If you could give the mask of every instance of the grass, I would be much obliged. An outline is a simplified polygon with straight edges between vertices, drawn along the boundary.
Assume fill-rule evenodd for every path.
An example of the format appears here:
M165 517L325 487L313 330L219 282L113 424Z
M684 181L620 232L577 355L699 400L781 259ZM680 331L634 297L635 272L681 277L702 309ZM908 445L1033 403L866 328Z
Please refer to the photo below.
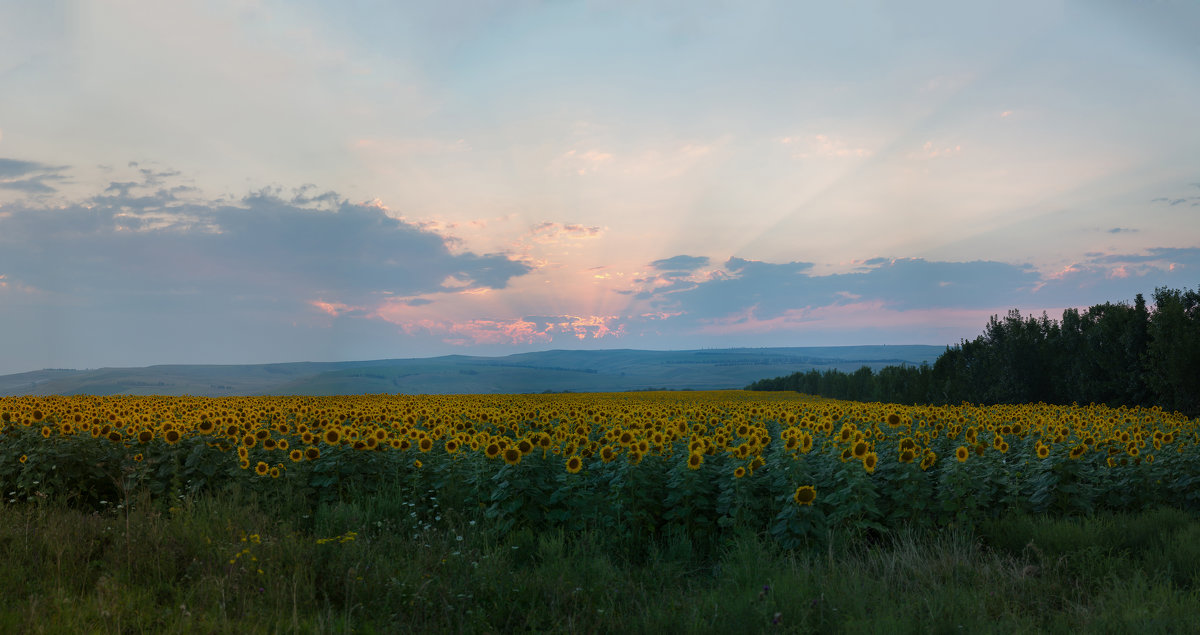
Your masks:
M0 507L0 626L3 632L545 632L1030 632L1165 632L1189 629L1200 599L1200 525L1187 513L1166 509L1141 514L1065 519L1013 516L981 525L974 533L909 531L871 542L836 535L819 551L784 551L765 538L745 532L712 549L679 534L637 544L615 544L602 533L518 530L501 536L478 513L442 508L437 500L414 501L399 495L370 497L300 509L285 496L271 497L236 491L227 496L176 501L170 506L142 498L91 513L51 500Z

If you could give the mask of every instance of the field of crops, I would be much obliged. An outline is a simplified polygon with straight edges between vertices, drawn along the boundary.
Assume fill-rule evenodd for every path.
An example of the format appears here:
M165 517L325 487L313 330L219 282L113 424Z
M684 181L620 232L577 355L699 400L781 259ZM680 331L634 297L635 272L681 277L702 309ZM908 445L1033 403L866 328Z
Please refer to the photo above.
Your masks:
M411 492L414 510L434 504L480 510L498 527L587 529L647 536L675 530L713 539L736 527L768 533L785 548L823 540L831 528L885 532L900 525L969 526L1014 510L1057 515L1103 510L1136 511L1164 506L1200 510L1200 431L1195 420L1155 410L1035 405L1001 406L914 407L824 400L791 393L724 392L528 395L198 398L186 397L24 397L0 399L0 486L9 504L52 496L86 508L113 505L140 491L165 501L231 488L306 497L314 503L393 487Z

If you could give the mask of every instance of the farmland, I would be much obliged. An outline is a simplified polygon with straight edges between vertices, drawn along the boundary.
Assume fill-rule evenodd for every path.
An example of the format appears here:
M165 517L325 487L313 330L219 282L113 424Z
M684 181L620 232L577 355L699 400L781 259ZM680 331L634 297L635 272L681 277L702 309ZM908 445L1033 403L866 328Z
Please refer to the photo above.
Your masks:
M617 599L642 605L638 628L657 629L669 604L681 630L717 630L729 620L752 620L749 630L837 627L852 613L868 629L892 619L947 620L962 602L1019 626L1053 628L1066 605L1088 606L1080 594L1110 592L1106 566L1131 573L1164 616L1196 599L1194 567L1173 558L1196 558L1194 514L1200 509L1200 433L1195 420L1156 409L1045 405L915 406L837 401L789 393L718 392L604 394L296 397L17 397L0 399L0 478L5 496L0 542L31 568L5 574L39 578L7 581L46 589L60 605L37 618L70 627L122 630L186 628L177 599L212 629L387 629L395 620L445 629L498 630L526 628L591 631L619 627ZM836 591L835 564L877 582L905 567L932 567L924 584L996 592L996 585L1018 584L991 601L968 595L917 614L854 610ZM157 608L147 623L95 603L113 592ZM29 526L74 518L53 543L34 548ZM1059 589L1032 608L1012 605L1040 583ZM744 606L703 609L721 590L748 598ZM669 572L708 581L658 589ZM81 575L64 575L60 566L74 558L87 563ZM538 596L556 608L554 614L532 614ZM781 600L789 594L804 596L804 610ZM29 618L10 611L8 621L29 628ZM1151 528L1131 538L1121 526ZM679 594L664 606L657 593Z

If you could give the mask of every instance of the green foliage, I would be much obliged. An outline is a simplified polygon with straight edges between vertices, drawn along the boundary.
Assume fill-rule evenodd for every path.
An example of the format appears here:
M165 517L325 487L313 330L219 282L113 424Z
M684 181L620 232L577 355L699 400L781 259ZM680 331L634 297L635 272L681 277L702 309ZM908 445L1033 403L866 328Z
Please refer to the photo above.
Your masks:
M731 533L716 550L706 551L685 533L669 531L630 554L624 540L601 531L522 528L500 536L478 508L456 509L428 499L418 505L404 487L315 505L296 517L297 500L243 490L218 497L198 494L163 512L139 497L126 509L84 514L55 497L0 509L0 627L13 632L738 632L911 632L916 624L922 632L1191 631L1200 594L1200 531L1194 515L1169 509L1057 519L1024 515L1004 516L980 524L977 533L904 527L868 543L856 531L833 531L811 548L787 549L748 530Z
M1157 406L1194 417L1200 414L1200 291L1160 288L1155 291L1152 312L1140 293L1132 305L1107 303L1095 305L1082 312L1073 308L1065 309L1061 322L1012 310L1004 317L992 316L979 337L948 348L933 364L889 366L875 372L865 366L851 374L835 370L807 372L757 381L746 387L750 390L788 390L838 399L916 404L939 404L1100 403L1116 406Z

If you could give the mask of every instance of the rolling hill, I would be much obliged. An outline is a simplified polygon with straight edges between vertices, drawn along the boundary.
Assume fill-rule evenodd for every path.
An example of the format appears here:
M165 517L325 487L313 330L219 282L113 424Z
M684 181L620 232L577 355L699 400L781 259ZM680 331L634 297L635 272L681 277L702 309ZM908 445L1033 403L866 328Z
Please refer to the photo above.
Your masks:
M945 346L897 345L784 348L749 348L670 351L629 350L556 350L489 357L455 355L427 358L339 362L306 362L246 365L160 365L136 368L105 368L86 370L52 369L0 376L0 395L150 394L215 396L284 394L311 395L396 393L417 394L508 393L614 391L658 389L740 389L753 381L812 369L853 371L864 365L876 369L889 365L931 363L945 350Z

